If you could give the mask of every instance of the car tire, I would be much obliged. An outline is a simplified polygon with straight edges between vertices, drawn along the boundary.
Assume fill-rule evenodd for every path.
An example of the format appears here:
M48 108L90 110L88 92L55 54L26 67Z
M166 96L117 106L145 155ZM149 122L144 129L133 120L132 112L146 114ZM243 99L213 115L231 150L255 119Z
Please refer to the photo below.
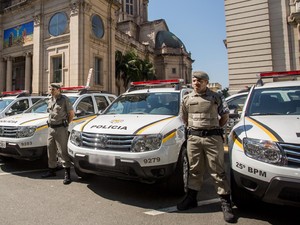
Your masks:
M178 196L184 195L187 191L187 186L188 176L189 166L186 146L183 145L177 162L176 168L173 174L168 178L167 183L166 181L168 191L174 195L180 195Z
M232 200L235 206L240 209L246 209L252 206L254 202L254 200L249 193L245 190L239 187L236 182L234 177L232 169L230 171L230 176L231 190Z

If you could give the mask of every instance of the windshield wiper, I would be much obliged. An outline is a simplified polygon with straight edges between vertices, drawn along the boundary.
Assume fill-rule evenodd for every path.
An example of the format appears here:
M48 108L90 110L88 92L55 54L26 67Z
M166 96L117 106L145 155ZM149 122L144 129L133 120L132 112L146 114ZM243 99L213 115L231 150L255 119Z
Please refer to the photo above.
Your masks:
M251 116L264 115L282 115L282 113L252 113Z

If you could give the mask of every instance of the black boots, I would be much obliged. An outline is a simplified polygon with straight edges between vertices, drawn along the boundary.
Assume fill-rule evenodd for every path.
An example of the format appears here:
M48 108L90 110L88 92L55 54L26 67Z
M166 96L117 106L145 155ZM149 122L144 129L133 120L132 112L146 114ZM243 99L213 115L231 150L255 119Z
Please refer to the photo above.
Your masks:
M49 168L47 172L41 176L42 178L55 177L56 175L56 169L54 168Z
M65 168L65 174L64 178L63 183L64 184L66 185L71 183L70 170L70 168Z
M180 211L189 209L197 207L197 195L198 191L190 189L188 189L187 194L184 200L178 204L177 205L177 209Z
M220 195L221 204L222 212L223 210L224 219L225 221L230 223L234 223L235 221L236 220L232 210L230 195L229 194L227 195Z

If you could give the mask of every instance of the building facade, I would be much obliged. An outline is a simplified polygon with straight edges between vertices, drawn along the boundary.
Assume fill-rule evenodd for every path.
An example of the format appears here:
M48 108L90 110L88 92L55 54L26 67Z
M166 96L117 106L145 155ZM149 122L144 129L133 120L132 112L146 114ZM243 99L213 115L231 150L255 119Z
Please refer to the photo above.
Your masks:
M34 94L47 94L51 82L59 83L65 86L77 86L86 84L89 69L93 67L93 74L90 84L93 89L111 92L117 94L115 74L115 52L120 50L123 54L133 48L141 59L149 59L154 65L158 79L182 78L190 83L192 68L192 62L191 55L185 48L184 44L169 30L165 20L161 19L153 21L148 21L148 0L54 0L50 1L38 0L1 0L0 5L0 28L1 32L0 45L0 91L7 91L27 89Z
M229 88L230 92L236 92L248 86L255 84L257 80L257 74L261 72L274 71L300 70L299 51L300 29L300 0L225 0L226 34L226 42L228 54L228 60Z

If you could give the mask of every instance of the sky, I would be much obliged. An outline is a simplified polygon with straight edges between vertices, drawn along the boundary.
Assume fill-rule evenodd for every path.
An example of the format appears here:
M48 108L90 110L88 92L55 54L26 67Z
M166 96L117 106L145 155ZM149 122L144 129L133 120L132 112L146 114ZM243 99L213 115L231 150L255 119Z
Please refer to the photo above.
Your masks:
M148 20L151 21L159 19L164 19L166 22L170 32L176 35L184 44L188 52L191 52L191 58L196 61L192 64L193 71L201 70L207 72L210 78L210 83L218 83L222 85L222 89L226 88L229 84L228 77L228 68L227 51L223 41L226 37L224 0L218 0L149 0L148 9Z

